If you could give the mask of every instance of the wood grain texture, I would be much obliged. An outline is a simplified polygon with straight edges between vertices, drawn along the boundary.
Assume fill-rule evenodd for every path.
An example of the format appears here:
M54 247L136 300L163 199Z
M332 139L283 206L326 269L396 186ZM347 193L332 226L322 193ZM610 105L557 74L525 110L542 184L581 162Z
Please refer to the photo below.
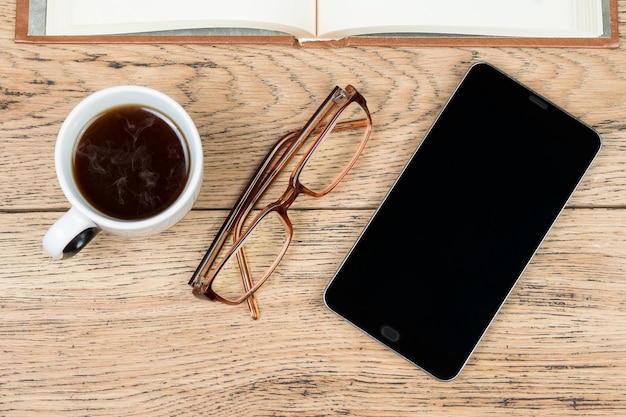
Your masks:
M301 49L284 46L116 44L46 45L13 43L15 1L0 3L0 181L3 197L0 201L0 416L417 416L623 416L626 405L626 53L625 49L377 47ZM323 306L322 294L327 283L468 67L479 60L493 63L599 130L605 143L600 154L459 378L447 384L435 381L334 315ZM55 262L42 251L41 240L46 230L69 206L56 180L53 158L56 135L67 112L90 92L120 84L142 84L170 94L188 110L202 135L205 155L205 183L193 211L172 229L147 239L129 239L102 233L83 252L68 261ZM364 154L346 180L324 200L302 199L293 206L296 238L281 266L258 294L262 317L253 323L243 306L230 307L193 297L186 282L254 166L278 135L301 126L334 85L354 84L367 98L376 128ZM619 1L621 41L626 33L626 1Z
M193 297L185 283L223 212L194 211L175 227L149 240L131 241L109 235L101 236L72 261L51 263L41 251L39 231L56 218L56 213L23 213L2 216L0 245L20 247L28 262L16 262L3 250L0 338L3 342L0 365L1 409L8 415L64 414L77 415L347 415L364 416L434 414L477 415L620 415L624 408L624 341L626 337L626 253L622 250L624 231L614 226L626 222L622 209L566 209L460 377L449 383L436 382L325 309L321 295L329 279L370 215L365 210L298 210L293 218L299 234L284 263L258 295L263 318L253 323L243 307L230 307Z

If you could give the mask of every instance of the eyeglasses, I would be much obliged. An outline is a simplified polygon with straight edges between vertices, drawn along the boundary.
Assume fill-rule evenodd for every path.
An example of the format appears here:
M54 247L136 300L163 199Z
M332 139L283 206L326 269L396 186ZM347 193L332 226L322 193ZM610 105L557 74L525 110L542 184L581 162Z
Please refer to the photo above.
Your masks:
M195 295L204 295L210 299L235 306L246 301L252 318L257 320L260 315L255 293L274 271L285 255L293 237L293 225L286 211L301 193L317 198L324 197L336 187L351 169L361 154L371 134L372 122L365 98L352 86L348 85L344 90L336 86L301 130L290 132L279 139L269 151L231 210L189 282ZM281 184L287 172L286 167L298 161L287 180L287 187L276 200L275 184Z

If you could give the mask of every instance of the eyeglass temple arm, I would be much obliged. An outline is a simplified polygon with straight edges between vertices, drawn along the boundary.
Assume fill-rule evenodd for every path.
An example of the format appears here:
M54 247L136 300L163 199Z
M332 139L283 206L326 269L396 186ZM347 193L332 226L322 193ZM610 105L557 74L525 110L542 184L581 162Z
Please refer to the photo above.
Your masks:
M247 213L253 206L255 202L249 202L250 196L259 195L254 191L260 188L265 189L266 187L258 186L267 167L278 151L284 146L294 139L297 131L283 136L273 147L256 170L255 175L250 179L243 192L238 199L217 234L188 283L189 285L193 286L197 283L201 282L201 277L205 275L207 268L214 262L218 252L223 245L229 233ZM249 274L249 269L246 262L245 255L239 253L237 256L244 287L247 292L252 284ZM260 315L255 296L251 296L246 300L251 317L256 320ZM233 235L235 239L239 238L240 226L237 229L237 236Z
M264 190L273 182L275 175L269 177L264 174L270 162L283 146L289 145L296 137L299 132L295 131L284 136L275 144L257 170L254 176L245 188L244 192L235 205L237 212L230 215L232 225L235 229L232 234L234 242L241 237L241 219L245 218L249 212L255 205L259 196L263 194ZM253 284L243 246L240 251L236 255L244 289L247 293L252 288ZM260 313L255 295L251 294L246 300L250 315L252 319L256 320L260 317Z
M265 170L278 150L290 139L289 135L285 135L272 149L266 156L244 189L244 191L239 197L217 234L188 283L189 285L193 285L199 281L204 274L207 267L214 262L219 248L224 244L228 234L233 228L237 220L241 218L245 208L250 207L249 198L258 187L258 184Z

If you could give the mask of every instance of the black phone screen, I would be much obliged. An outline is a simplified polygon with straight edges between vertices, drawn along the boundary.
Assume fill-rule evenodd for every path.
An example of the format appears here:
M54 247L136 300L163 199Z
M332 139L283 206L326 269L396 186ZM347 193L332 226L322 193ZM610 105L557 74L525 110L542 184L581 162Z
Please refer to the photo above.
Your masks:
M470 68L327 287L324 295L326 306L437 379L450 380L457 376L597 154L602 140L594 130L494 67L486 63L477 63Z

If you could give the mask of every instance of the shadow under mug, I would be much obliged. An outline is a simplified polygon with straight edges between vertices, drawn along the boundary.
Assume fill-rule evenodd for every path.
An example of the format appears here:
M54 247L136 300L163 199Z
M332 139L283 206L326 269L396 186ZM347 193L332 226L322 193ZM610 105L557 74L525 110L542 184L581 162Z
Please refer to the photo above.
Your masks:
M123 236L136 237L152 235L165 230L179 221L190 211L200 192L203 174L203 151L200 137L194 122L185 110L175 101L167 95L146 87L127 85L113 87L98 91L85 98L70 113L60 128L55 148L55 167L60 186L71 205L70 209L50 227L43 239L43 247L54 259L64 259L72 256L85 247L100 230ZM134 220L116 219L97 210L87 201L78 188L74 174L74 156L76 148L86 126L98 116L114 108L127 105L134 105L153 109L169 119L179 131L186 142L188 154L188 170L187 181L179 195L171 204L161 211L150 217Z

